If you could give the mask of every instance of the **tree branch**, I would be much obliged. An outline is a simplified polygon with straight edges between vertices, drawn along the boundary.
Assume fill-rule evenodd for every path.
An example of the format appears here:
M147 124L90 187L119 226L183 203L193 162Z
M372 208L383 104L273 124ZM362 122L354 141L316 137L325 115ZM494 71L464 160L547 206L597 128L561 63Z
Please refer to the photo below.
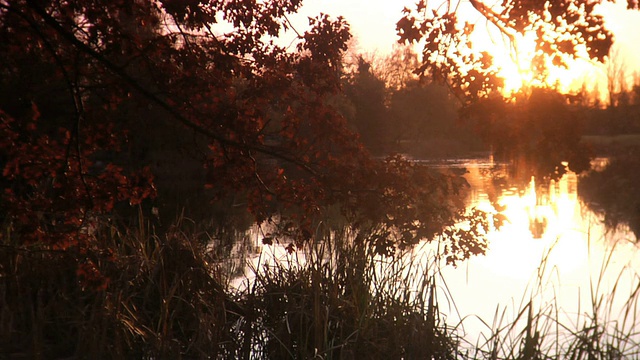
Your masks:
M241 149L251 150L283 160L296 165L315 177L321 177L321 175L314 170L305 162L290 155L278 151L270 147L258 144L251 144L243 143L231 140L202 127L190 120L166 101L143 86L122 68L118 66L106 58L100 53L96 51L67 31L50 15L33 0L27 0L27 4L50 26L64 38L81 51L89 55L100 63L113 73L127 82L133 88L145 97L166 111L177 120L190 129L213 140L223 144Z
M477 0L469 0L470 4L483 16L490 22L498 28L503 34L509 38L511 42L515 42L515 35L512 30L506 25L503 19L490 8L485 4L481 1Z

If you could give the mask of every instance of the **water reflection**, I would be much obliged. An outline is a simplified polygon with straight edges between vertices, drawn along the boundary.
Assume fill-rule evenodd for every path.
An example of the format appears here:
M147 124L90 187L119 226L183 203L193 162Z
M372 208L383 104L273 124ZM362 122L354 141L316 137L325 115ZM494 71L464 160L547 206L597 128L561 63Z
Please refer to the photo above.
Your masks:
M457 328L465 338L473 344L488 338L499 329L515 324L528 304L543 317L547 315L567 331L577 332L597 317L599 326L617 326L616 330L635 337L640 337L635 329L640 327L640 311L636 292L640 290L640 251L636 243L636 237L629 226L607 227L604 212L595 210L597 191L588 195L580 194L585 188L580 183L585 179L569 172L555 181L541 181L531 177L514 177L511 167L488 159L448 162L439 166L467 169L465 175L470 185L467 205L491 212L498 210L508 219L500 229L489 234L490 246L487 255L472 258L456 268L446 266L437 271L434 265L434 254L438 250L436 244L423 244L412 251L405 260L419 263L413 266L406 266L393 259L380 263L414 271L418 269L439 274L439 310L445 314L447 323ZM244 274L234 280L235 287L242 288L251 285L255 270L262 266L278 262L294 266L305 261L304 253L289 254L283 246L261 246L261 240L267 230L254 226L248 237L255 252L249 258L249 267L244 267ZM609 163L600 158L594 165L602 172ZM406 275L402 272L403 278L420 278L420 273ZM380 266L380 276L394 272ZM522 332L522 326L513 326L512 331Z
M443 281L455 306L450 307L450 312L464 318L464 329L473 338L487 332L498 314L516 316L524 303L535 297L540 306L551 303L560 310L558 317L566 323L574 321L593 308L594 302L611 297L610 304L614 308L611 321L637 286L640 272L640 252L636 244L636 237L628 226L607 227L604 212L593 211L593 202L590 207L578 195L580 178L570 171L556 181L538 181L531 177L523 186L523 181L509 182L509 168L503 165L496 166L491 161L474 160L466 164L468 171L466 177L471 186L469 205L490 211L498 208L508 220L500 230L490 234L490 247L486 256L476 257L458 268L443 269ZM635 313L634 319L640 318L640 313ZM637 307L632 307L633 311L640 311Z
M634 233L636 238L640 238L640 148L627 148L623 151L618 151L610 161L600 161L596 169L581 180L579 190L581 197L589 209L602 217L605 224L609 229L614 230L619 227L627 227Z
M474 171L477 166L470 162L467 177L471 184L484 184L482 188L476 188L469 200L469 206L476 206L489 211L497 207L505 216L507 221L500 230L492 234L490 250L487 256L475 260L484 267L494 268L495 272L518 277L527 276L538 267L545 252L553 245L554 250L551 258L547 259L553 266L565 268L575 266L574 260L579 257L583 235L590 230L584 226L592 221L589 214L583 212L577 195L577 179L574 173L567 173L558 181L550 181L545 184L537 184L535 178L530 178L529 183L522 188L515 186L506 186L502 180L495 187L486 187L486 184L495 184L495 177L505 179L495 172Z

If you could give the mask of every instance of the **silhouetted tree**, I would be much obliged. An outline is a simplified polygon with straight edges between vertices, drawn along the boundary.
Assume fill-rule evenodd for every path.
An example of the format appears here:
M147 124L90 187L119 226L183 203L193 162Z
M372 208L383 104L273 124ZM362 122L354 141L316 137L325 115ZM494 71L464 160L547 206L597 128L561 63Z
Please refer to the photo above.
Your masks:
M447 83L464 104L469 104L501 88L502 82L495 69L491 55L473 48L471 38L476 26L461 16L465 11L475 14L466 19L480 18L486 21L487 27L496 30L503 36L508 47L517 49L526 33L535 34L535 54L531 64L535 77L539 79L546 77L550 66L566 66L568 59L581 56L584 48L589 58L602 62L608 53L613 41L611 34L605 27L603 18L597 11L597 2L582 0L548 0L535 2L523 0L505 0L495 3L479 0L472 0L468 4L457 0L449 0L440 6L435 7L422 0L417 2L415 10L405 9L403 18L398 21L397 28L401 41L410 43L425 40L421 67L417 70L419 74ZM637 8L637 3L629 0L629 8Z
M361 140L367 147L375 152L379 152L388 147L389 139L388 132L390 125L389 113L386 104L386 100L388 96L388 92L384 81L376 76L372 70L371 64L361 56L357 60L357 64L356 71L349 78L345 90L346 95L353 105L355 111L352 119L348 119L360 136Z
M190 181L206 190L207 199L218 201L232 197L233 208L243 208L259 223L280 219L292 246L312 240L314 223L325 207L336 206L344 217L358 226L379 226L388 235L377 240L382 250L431 238L459 221L463 207L458 193L464 183L456 177L437 173L397 157L377 161L364 149L334 104L341 91L342 57L350 36L347 22L324 15L309 20L309 26L292 49L281 46L269 39L291 27L286 16L299 10L300 1L116 1L93 0L78 2L19 0L0 3L1 94L0 150L2 162L2 220L11 231L12 242L18 245L44 244L62 249L87 249L97 246L90 234L96 220L112 216L117 207L137 206L157 195L156 186L161 185L159 203L165 201L173 182ZM363 82L371 81L374 96L383 96L384 85L370 76L363 62L360 74ZM482 250L482 246L450 247L452 259L462 258ZM362 121L382 121L380 114L361 115ZM180 153L190 152L187 166ZM215 33L220 20L225 34Z
M570 168L583 169L584 159L572 156L581 152L579 148L569 153L561 149L569 149L566 144L575 144L576 136L558 128L568 124L561 115L548 113L552 109L566 115L565 102L537 91L521 93L514 98L505 98L501 92L505 80L500 77L492 57L489 53L474 49L471 36L476 30L476 23L462 17L471 13L486 22L487 28L502 35L506 46L516 52L527 34L535 34L535 47L531 67L535 79L544 85L551 66L567 66L568 60L583 57L602 62L609 53L613 39L597 9L598 1L576 0L548 0L536 2L521 0L506 0L493 3L480 0L473 0L468 3L456 0L447 0L440 6L434 7L425 1L418 1L414 10L405 8L403 17L397 22L397 29L401 42L413 43L424 41L421 64L416 73L447 85L463 106L462 116L474 119L476 125L495 148L504 153L508 144L516 146L511 151L524 148L534 149L542 154L563 154L561 158L546 162L546 176L556 176L559 161L571 161ZM499 139L510 135L513 129L522 129L524 137L517 137L522 143L516 143L511 139ZM534 114L548 114L560 122L556 125ZM637 2L629 1L629 9L638 9ZM531 135L525 135L527 126L533 126ZM566 134L570 137L564 140L559 137ZM533 125L529 120L541 122ZM521 122L522 115L528 120ZM545 140L539 136L549 136ZM545 161L551 158L540 157Z
M459 104L450 94L446 87L436 83L413 81L392 93L390 109L394 125L393 129L394 135L398 142L404 143L404 150L419 156L425 156L442 157L467 152L472 149L482 148L478 137L471 128L459 122Z

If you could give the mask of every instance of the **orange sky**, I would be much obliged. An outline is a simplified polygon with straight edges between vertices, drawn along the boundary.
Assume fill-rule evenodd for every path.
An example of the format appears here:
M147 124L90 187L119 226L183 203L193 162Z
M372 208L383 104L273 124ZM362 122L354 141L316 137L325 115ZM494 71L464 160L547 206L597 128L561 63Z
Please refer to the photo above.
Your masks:
M322 12L335 16L341 15L346 18L351 25L353 33L359 46L363 51L370 52L387 53L396 41L395 24L400 17L402 8L406 6L412 8L416 0L306 0L299 16L292 19L295 25L302 29L306 27L306 17L316 15ZM604 15L609 29L614 33L620 61L624 66L631 81L634 72L640 71L640 12L633 12L625 10L626 0L620 3L612 4L608 3L600 7L600 12ZM586 81L588 87L593 87L597 80L601 85L606 82L606 66L595 67L586 62L572 64L569 71L559 71L555 73L565 91L578 88ZM513 87L517 87L519 75L512 64L510 70L505 71L509 79L508 83ZM494 50L494 57L508 60L509 56L505 53L499 54Z

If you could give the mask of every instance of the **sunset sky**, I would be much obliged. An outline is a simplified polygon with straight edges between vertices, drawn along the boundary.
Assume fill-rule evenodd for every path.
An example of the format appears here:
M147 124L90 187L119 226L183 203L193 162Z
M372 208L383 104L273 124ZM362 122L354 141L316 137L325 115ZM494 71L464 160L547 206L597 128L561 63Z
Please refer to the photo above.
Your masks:
M396 40L395 24L401 17L401 12L404 7L414 8L415 0L306 0L300 14L292 20L297 27L306 28L306 16L315 16L321 12L336 16L342 15L351 25L351 30L361 51L383 54L389 52ZM614 33L618 50L620 62L627 71L628 81L632 81L633 73L640 70L640 11L626 11L626 0L615 4L608 3L599 7L601 12L605 17L609 29ZM573 64L569 71L559 71L555 74L560 82L568 91L570 87L576 88L586 81L588 86L592 86L596 78L601 82L606 81L606 68L602 66L598 68L585 62L578 64ZM491 46L495 49L491 51L498 60L503 59L508 64L508 53L500 53L501 45L490 45L490 41L485 41L485 46ZM518 80L517 69L505 70L513 86Z

